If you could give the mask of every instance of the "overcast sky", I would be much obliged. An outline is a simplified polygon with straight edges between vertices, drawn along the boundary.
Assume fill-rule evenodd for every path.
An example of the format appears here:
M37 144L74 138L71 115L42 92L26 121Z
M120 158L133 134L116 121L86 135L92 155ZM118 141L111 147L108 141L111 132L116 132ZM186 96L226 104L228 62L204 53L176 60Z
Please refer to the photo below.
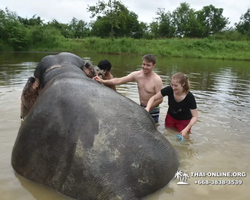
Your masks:
M98 0L0 0L0 9L5 10L6 6L10 11L16 12L16 14L24 18L30 18L34 15L38 16L45 20L45 22L50 21L54 19L62 23L69 23L73 17L86 22L91 22L90 14L87 10L88 5L92 6L97 4ZM156 15L157 8L165 8L165 11L169 11L171 12L181 5L179 3L187 2L190 6L192 8L196 10L201 10L203 6L207 6L211 4L217 8L224 8L223 15L224 17L228 17L233 26L235 22L239 22L241 15L246 13L248 8L250 8L250 0L186 0L188 1L180 0L152 0L154 1L146 0L121 0L122 3L131 11L135 12L138 16L139 21L148 23L152 22Z

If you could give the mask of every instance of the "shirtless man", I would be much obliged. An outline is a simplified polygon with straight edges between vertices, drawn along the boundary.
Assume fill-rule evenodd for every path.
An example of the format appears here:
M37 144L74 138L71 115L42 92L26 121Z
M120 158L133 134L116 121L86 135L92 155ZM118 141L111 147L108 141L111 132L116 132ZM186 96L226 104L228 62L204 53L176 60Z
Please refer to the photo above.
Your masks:
M137 82L139 94L140 101L140 105L145 108L149 99L161 90L163 86L161 77L154 72L153 70L154 68L156 63L156 59L154 55L151 54L147 54L142 57L143 62L142 63L142 70L133 72L126 76L119 78L115 78L108 80L104 80L98 77L95 77L96 80L104 84L115 85L123 84L129 82ZM159 118L159 104L163 102L161 101L164 99L159 99L153 103L150 109L150 113L156 123L158 122Z

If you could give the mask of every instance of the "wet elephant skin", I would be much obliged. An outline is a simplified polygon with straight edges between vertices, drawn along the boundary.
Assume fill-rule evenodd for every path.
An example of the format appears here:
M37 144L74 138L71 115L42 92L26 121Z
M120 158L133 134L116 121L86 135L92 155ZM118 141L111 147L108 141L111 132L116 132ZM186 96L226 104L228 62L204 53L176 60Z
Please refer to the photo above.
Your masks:
M63 63L61 67L55 68L43 74L44 86L35 103L21 125L13 148L11 164L16 173L35 183L47 186L71 198L83 200L137 200L160 189L168 184L174 176L179 164L176 151L167 139L157 130L151 117L143 108L136 103L111 89L100 84L86 76L79 67L69 63Z

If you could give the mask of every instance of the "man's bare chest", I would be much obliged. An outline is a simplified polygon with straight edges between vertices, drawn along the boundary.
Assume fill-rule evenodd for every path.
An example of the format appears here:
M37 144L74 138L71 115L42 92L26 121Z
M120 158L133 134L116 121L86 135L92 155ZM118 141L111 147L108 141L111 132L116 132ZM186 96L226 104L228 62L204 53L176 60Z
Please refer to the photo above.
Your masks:
M154 83L152 80L145 79L141 79L139 83L138 81L138 89L141 91L143 91L147 93L154 93L155 88Z

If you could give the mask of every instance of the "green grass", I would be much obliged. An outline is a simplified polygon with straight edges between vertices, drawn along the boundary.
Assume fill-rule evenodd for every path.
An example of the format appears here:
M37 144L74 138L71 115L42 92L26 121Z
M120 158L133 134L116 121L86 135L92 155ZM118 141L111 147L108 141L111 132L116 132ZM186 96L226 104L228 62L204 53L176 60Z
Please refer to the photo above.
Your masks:
M207 38L203 39L184 39L186 38L178 39L159 39L155 40L137 39L128 38L112 39L104 39L92 37L93 38L79 39L67 39L59 41L56 46L52 48L45 48L46 44L41 47L33 47L32 51L33 50L38 51L67 51L76 53L83 52L108 53L106 54L128 54L143 55L147 53L151 53L157 56L176 57L204 58L215 59L245 60L250 60L250 43L247 41L232 41L211 39Z

